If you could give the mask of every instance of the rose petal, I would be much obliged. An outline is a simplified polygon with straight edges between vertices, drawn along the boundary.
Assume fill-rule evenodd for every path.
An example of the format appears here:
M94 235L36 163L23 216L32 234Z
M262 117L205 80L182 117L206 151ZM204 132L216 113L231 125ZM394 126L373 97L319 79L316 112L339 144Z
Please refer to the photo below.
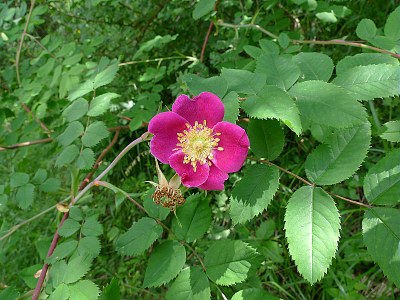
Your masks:
M172 111L178 114L187 120L192 125L194 125L196 120L198 123L202 123L205 119L208 127L212 127L219 122L223 120L224 114L224 106L222 102L219 97L209 92L203 92L197 96L192 99L185 95L181 95L177 98L172 107Z
M224 149L222 151L216 150L213 152L214 156L213 161L216 166L223 171L230 173L238 171L242 166L247 156L248 151L250 143L247 135L244 129L239 126L238 125L226 122L220 122L213 127L214 132L218 132L222 134L217 138L220 138L220 142L218 143L218 147L222 147Z
M173 149L178 147L176 146L178 142L177 133L182 131L186 128L185 124L188 122L184 118L173 112L162 112L153 117L150 121L148 127L148 131L154 135L150 142L150 150L153 155L162 162L166 164L168 163L168 158L174 153Z
M228 174L225 172L221 170L213 164L210 167L209 175L207 179L203 184L199 186L200 189L207 190L223 190L224 188L224 183L228 178Z
M208 163L201 165L197 162L197 169L195 173L191 164L184 164L183 162L185 154L181 151L178 151L171 156L170 155L169 162L170 166L176 171L181 178L183 185L187 187L196 187L202 184L207 180L209 173L209 168Z

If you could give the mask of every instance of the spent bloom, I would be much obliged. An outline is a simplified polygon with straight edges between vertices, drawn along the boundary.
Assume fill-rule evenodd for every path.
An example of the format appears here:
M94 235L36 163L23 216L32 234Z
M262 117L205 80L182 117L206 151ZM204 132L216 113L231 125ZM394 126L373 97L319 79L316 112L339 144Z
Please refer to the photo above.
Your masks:
M151 119L147 130L154 135L150 143L150 149L152 154L163 163L168 164L176 171L181 178L183 185L187 187L197 187L204 190L222 190L230 172L236 172L241 168L246 158L249 147L249 140L245 131L238 125L223 121L224 113L224 106L220 98L209 92L204 92L191 99L185 95L180 95L173 104L172 111L159 113Z

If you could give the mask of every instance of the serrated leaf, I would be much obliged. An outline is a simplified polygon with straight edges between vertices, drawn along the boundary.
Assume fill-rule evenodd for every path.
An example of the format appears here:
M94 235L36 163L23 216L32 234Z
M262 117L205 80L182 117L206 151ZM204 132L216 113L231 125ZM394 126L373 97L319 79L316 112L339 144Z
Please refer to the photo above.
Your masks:
M211 222L211 208L210 208L207 200L200 194L195 194L188 197L184 205L180 207L176 210L176 216L172 222L172 229L178 239L184 240L188 242L191 242L199 238L201 238L210 226ZM179 221L178 223L177 218Z
M18 188L16 195L16 200L20 208L25 209L32 205L34 199L35 193L34 195L35 187L33 184L29 183L25 185Z
M78 255L69 261L65 270L65 275L63 281L63 282L68 284L73 283L79 280L80 279L90 270L92 259L90 256L80 256Z
M284 134L279 122L275 120L262 120L252 119L249 124L247 130L248 135L250 140L251 149L258 158L265 158L271 161L277 158L283 149L284 143Z
M29 181L29 175L25 173L17 172L10 174L10 187L13 188L14 188L26 185Z
M71 207L69 211L69 217L74 220L79 221L83 220L83 217L81 209L77 206L75 205Z
M337 76L333 81L335 85L340 86L347 90L353 97L359 100L372 100L376 98L380 98L398 96L400 92L399 84L400 80L400 67L385 64L376 65L358 66L348 70Z
M208 78L203 78L199 76L192 74L185 74L182 79L188 87L190 92L194 95L198 95L202 92L207 91L211 92L215 94L221 98L226 94L228 88L227 83L225 79L219 76L212 77Z
M205 254L204 263L206 267L208 277L218 285L231 285L242 282L247 278L249 270L252 266L252 260L258 256L256 251L246 243L239 240L222 240L213 242Z
M70 123L63 133L58 136L57 139L60 144L64 146L68 146L84 132L84 128L82 124L78 121L75 121Z
M120 95L115 93L105 93L94 98L90 103L89 112L88 110L87 115L92 117L101 115L107 111L109 109L111 100L115 98L120 97Z
M130 256L142 254L146 250L160 237L163 231L162 227L153 219L145 217L140 219L131 226L130 229L119 237L116 242L116 249L120 254L125 255L130 255Z
M211 297L211 293L208 279L204 272L202 271L200 267L191 267L183 269L175 280L170 287L166 295L166 300L185 300L189 299L194 300L209 300Z
M266 85L257 95L251 96L245 101L241 103L242 107L249 116L253 118L266 119L272 118L280 120L298 135L300 134L302 130L299 111L293 99L284 91L277 87Z
M290 90L290 94L294 96L297 100L297 104L301 115L306 118L315 123L328 126L335 128L346 128L365 123L366 117L366 112L363 106L353 98L343 89L332 84L321 81L307 81L305 82L298 83Z
M76 165L78 169L82 169L83 170L92 168L93 165L95 161L94 153L92 149L88 148L85 148L79 155L79 156L76 162Z
M214 6L215 0L201 0L197 3L196 4L192 14L193 19L197 20L198 19L202 17L212 11Z
M97 74L96 75L93 82L93 88L96 89L102 86L109 84L115 77L119 67L117 62L112 62L111 64Z
M105 126L104 122L100 121L96 121L88 126L83 136L82 137L82 142L84 146L88 147L92 147L96 145L103 139L107 137L108 137L109 133L106 126Z
M178 275L182 268L186 260L186 252L184 246L175 240L168 240L157 246L154 250L150 256L148 264L146 269L145 274L143 285L145 287L155 287L160 286L170 281Z
M254 300L276 300L280 299L268 293L264 290L259 288L249 288L237 292L232 296L231 300L245 300L249 299Z
M72 145L70 145L63 149L63 150L59 156L58 156L56 161L55 164L56 167L60 167L71 163L79 154L79 150L77 146L74 144Z
M96 284L91 281L87 280L82 280L70 286L69 285L70 295L70 299L89 300L93 300L98 299L99 293L100 295L100 290Z
M356 33L358 37L367 41L375 37L377 29L375 24L372 20L363 18L358 24L356 29Z
M393 57L388 54L378 53L360 53L353 56L347 56L338 62L336 69L336 75L339 75L343 73L348 70L358 66L362 66L382 64L386 64L396 66L400 65L398 59Z
M103 229L102 225L98 222L96 214L85 219L84 223L83 223L81 232L86 236L98 236L102 234L103 233Z
M333 200L329 195L320 188L307 186L299 188L290 198L286 208L285 221L285 229L288 242L289 251L297 266L299 273L309 282L313 284L323 277L331 263L336 252L339 238L340 220L340 216Z
M327 55L322 53L312 52L308 53L302 52L293 57L294 62L298 65L300 69L302 74L300 79L307 80L317 80L328 81L332 75L333 69L334 67L332 59Z
M79 240L79 242L77 250L78 255L83 256L91 256L89 257L94 258L96 257L100 254L101 248L100 240L96 237L92 236L87 236Z
M62 283L63 284L58 285L53 292L49 297L48 300L66 300L70 298L70 293L69 288L66 284Z
M223 120L231 123L236 123L239 113L239 106L240 108L239 101L239 97L237 93L235 92L229 92L222 100L224 107L225 111L224 118Z
M391 13L387 19L384 29L385 36L397 41L400 40L400 25L399 27L400 21L400 6L399 6Z
M148 190L148 191L145 195L143 201L144 208L145 208L151 218L155 218L161 221L165 220L170 213L171 211L167 208L163 207L160 205L155 204L151 196L155 191L155 187Z
M113 278L109 284L104 288L102 293L100 296L99 300L120 300L120 290L117 279L115 278Z
M76 100L65 109L62 114L66 119L69 122L71 122L79 119L80 118L85 115L88 110L88 102L84 98L80 98Z
M371 131L369 122L360 126L338 130L327 139L324 144L318 146L307 158L305 165L305 170L308 178L313 182L319 185L329 185L338 183L348 178L356 172L364 160L370 147Z
M41 184L46 180L47 176L47 171L44 169L38 169L33 177L31 182L35 184Z
M367 247L368 252L372 257L375 262L379 265L385 275L399 287L400 285L400 264L399 255L400 233L400 213L399 209L391 208L374 208L366 210L362 224L364 242Z
M301 72L298 66L293 61L291 56L279 56L275 54L271 54L267 53L257 58L256 63L256 69L255 73L263 74L266 78L266 84L275 86L280 88L284 90L288 90L297 80L300 76Z
M66 261L65 263L64 259L53 264L50 269L49 276L54 287L64 282L64 278L66 274L65 275L65 270L67 266Z
M366 198L370 204L379 205L394 205L400 202L400 166L399 162L400 154L400 149L396 149L388 154L369 170L365 178L363 187Z
M77 88L70 92L68 96L68 100L72 101L89 93L93 91L94 89L93 84L93 80L90 79L86 81L78 86ZM68 76L64 76L61 81L62 82L63 82L64 77L69 78ZM60 96L62 99L61 94L61 86L60 89ZM64 96L66 92L64 90L63 92Z
M230 204L230 215L234 224L244 223L258 215L267 208L278 188L279 184L279 173L277 169L266 165L259 164L250 166L241 180L233 189Z
M392 121L388 122L383 125L383 131L380 136L384 139L385 139L391 142L400 142L400 120L395 120L397 121Z
M59 260L63 259L73 253L73 252L76 248L78 244L78 241L74 240L70 240L59 244L55 249L52 255L45 260L47 264L52 264Z
M81 228L80 223L70 218L66 220L65 221L61 227L58 231L59 235L64 237L68 237L75 233L75 232Z
M40 190L44 192L54 192L58 191L61 185L61 183L59 179L55 178L48 178L47 180L40 185Z
M260 91L266 82L266 75L262 73L258 73L256 74L247 70L222 68L221 75L226 81L228 85L228 91L233 91L238 93L249 94L255 94Z

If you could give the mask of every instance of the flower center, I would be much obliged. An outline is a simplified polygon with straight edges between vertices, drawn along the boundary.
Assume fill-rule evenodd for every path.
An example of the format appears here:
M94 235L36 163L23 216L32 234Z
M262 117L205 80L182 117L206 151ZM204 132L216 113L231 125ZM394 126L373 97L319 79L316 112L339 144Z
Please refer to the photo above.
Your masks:
M201 125L196 121L194 126L189 125L191 124L186 124L187 130L185 130L181 133L177 133L179 143L177 143L178 148L173 150L181 150L185 154L183 163L186 164L190 163L193 167L195 173L197 169L197 161L202 165L206 163L211 164L210 160L214 159L213 158L213 150L223 151L224 149L221 147L217 147L220 139L215 137L220 135L220 133L214 133L212 128L207 127L205 119Z

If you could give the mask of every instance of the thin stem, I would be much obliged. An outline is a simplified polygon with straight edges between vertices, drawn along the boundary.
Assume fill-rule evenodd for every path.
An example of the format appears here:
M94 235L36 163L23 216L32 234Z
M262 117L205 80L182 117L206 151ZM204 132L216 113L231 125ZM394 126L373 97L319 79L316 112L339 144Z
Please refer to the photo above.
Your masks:
M204 263L202 259L197 252L197 251L194 250L190 245L183 241L180 241L181 244L189 248L195 256L196 256L200 263L204 272L206 272L206 268Z
M196 58L188 56L172 56L170 57L166 57L151 59L142 60L138 61L132 61L121 63L118 65L121 66L131 65L138 64L152 62L158 62L166 60L181 59L187 59L195 62Z
M12 145L8 146L4 146L0 147L0 151L2 151L24 147L38 144L51 142L54 140L51 138L47 138L38 140L30 141L19 143Z
M337 198L348 202L354 204L368 208L372 208L372 206L367 204L362 203L348 198L341 196L330 192L326 192L330 195Z
M221 20L220 19L217 23L217 25L224 27L237 29L240 28L251 28L256 29L262 32L270 37L274 39L278 39L278 36L265 29L260 26L256 24L233 24L225 23Z
M30 38L41 48L45 51L51 56L55 59L58 60L54 54L52 53L41 43L40 42L37 38L27 33L26 32L26 36Z
M35 117L35 116L31 110L25 103L21 103L21 105L25 111L31 115L33 119L37 122L48 136L49 138L50 136L50 132L51 132L47 126L39 119Z

